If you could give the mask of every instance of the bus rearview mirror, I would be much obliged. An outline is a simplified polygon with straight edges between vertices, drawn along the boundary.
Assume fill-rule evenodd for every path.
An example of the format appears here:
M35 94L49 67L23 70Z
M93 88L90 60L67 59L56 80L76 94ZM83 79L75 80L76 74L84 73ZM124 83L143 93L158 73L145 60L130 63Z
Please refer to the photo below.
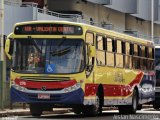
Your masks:
M13 53L13 40L8 38L5 43L5 50L6 54L11 61L11 57Z

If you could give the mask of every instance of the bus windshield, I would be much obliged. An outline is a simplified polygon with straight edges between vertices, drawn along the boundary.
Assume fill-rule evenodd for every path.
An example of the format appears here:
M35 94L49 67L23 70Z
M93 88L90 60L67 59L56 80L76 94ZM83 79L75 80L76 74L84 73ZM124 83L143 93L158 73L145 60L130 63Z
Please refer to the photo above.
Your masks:
M46 73L51 74L49 73L56 74L75 73L82 72L84 69L85 64L84 53L84 43L82 39L68 39L64 38L60 39L31 39L27 38L29 39L15 39L14 45L13 56L12 68L15 72L32 73Z

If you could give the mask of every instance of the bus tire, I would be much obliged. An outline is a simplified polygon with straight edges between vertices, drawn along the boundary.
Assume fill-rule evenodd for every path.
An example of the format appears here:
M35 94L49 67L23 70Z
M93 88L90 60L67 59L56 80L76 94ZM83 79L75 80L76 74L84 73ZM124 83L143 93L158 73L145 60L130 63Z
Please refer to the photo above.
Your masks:
M160 105L155 103L154 101L153 106L153 107L156 111L157 110L160 108Z
M132 104L130 105L126 105L118 106L119 112L121 114L135 114L138 108L138 93L136 89L134 89L132 97Z
M73 112L78 115L82 114L82 108L77 106L77 108L73 107L75 108L72 108Z
M141 110L142 108L142 104L140 105L138 105L137 110Z
M36 104L30 104L29 106L31 115L35 117L40 117L42 114L42 110L40 105Z
M101 96L98 91L96 95L95 104L93 105L88 105L84 106L83 113L85 116L96 116L102 113L102 105L103 107L102 98L99 96Z

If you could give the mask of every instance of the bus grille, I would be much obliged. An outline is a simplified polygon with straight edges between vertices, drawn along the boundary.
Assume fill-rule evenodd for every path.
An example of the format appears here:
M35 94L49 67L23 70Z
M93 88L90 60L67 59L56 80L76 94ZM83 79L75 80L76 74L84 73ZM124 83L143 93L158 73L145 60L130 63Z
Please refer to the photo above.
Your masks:
M68 77L60 77L46 76L22 76L21 79L31 81L46 81L44 82L49 81L55 82L54 81L56 82L61 81L68 81L72 79Z

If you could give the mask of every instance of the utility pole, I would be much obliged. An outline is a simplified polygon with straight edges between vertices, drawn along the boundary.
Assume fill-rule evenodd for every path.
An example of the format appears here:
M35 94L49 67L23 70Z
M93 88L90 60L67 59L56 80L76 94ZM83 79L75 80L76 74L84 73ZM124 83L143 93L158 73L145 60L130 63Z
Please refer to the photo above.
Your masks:
M4 0L1 0L0 3L0 108L3 109L4 109L4 75L5 77L4 73L6 73L2 71L4 71L4 46L3 48L4 44Z
M154 41L154 0L151 0L151 39L153 43Z

